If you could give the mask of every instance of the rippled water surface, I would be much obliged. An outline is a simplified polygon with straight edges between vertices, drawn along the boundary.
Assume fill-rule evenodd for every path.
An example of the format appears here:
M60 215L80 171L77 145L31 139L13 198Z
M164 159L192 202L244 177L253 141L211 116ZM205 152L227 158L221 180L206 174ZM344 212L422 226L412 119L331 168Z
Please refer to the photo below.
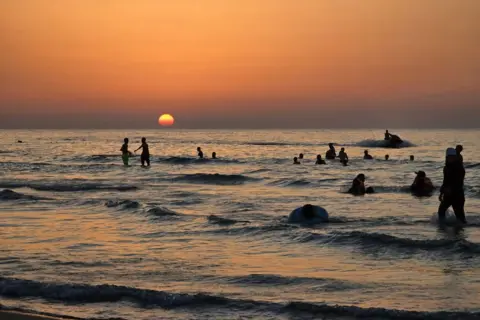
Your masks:
M0 131L0 227L2 238L0 250L0 302L5 306L79 317L141 319L309 319L313 318L348 319L361 316L374 319L480 319L480 185L480 131L398 131L407 141L402 149L381 149L383 132L363 131L171 131ZM440 231L431 220L438 207L438 194L422 199L415 198L407 192L417 170L423 170L440 187L445 147L464 144L468 226L463 229L449 228ZM286 218L290 211L306 203L321 205L329 211L332 221L326 225L306 226L288 224ZM125 136L130 137L132 150L138 148L141 136L147 137L152 155L152 168L140 168L138 157L132 159L132 167L123 167L118 151ZM351 160L347 168L333 161L324 166L313 165L316 155L325 153L329 141L345 147ZM376 188L377 194L354 198L344 192L357 173L366 173L367 184ZM196 146L201 146L208 157L215 150L219 160L195 160ZM306 155L302 165L292 166L292 158L300 153ZM377 160L365 162L361 157L366 147ZM415 155L415 162L406 161L411 154ZM391 161L382 160L388 152Z

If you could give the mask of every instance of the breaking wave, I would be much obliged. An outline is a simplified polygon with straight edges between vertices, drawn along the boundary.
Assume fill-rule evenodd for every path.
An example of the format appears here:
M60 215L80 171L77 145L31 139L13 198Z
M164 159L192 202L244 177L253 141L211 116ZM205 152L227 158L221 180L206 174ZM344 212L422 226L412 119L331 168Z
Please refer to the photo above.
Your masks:
M240 161L239 160L227 159L217 158L219 159L210 159L206 158L202 159L197 158L181 157L163 157L158 160L158 162L162 163L177 164L191 164L220 163L240 163Z
M159 217L176 216L180 214L176 213L176 212L164 207L154 207L149 209L148 209L147 213L154 216Z
M392 148L387 140L379 140L367 139L354 144L353 146L369 148ZM403 141L399 146L399 148L405 148L413 147L417 146L407 140L403 140Z
M0 184L0 188L28 188L40 191L68 192L83 191L97 191L101 190L106 191L130 191L139 189L135 186L129 185L112 185L97 183L71 183L67 184L57 183L46 183L48 182L40 183L11 183L5 182Z
M46 283L28 280L0 277L0 295L11 298L40 298L50 301L54 301L72 304L99 303L112 303L126 301L131 301L141 308L150 308L154 307L168 309L196 307L209 308L243 309L265 311L281 314L307 314L318 317L322 316L339 317L366 318L427 320L452 319L479 320L480 312L445 311L435 312L410 311L380 308L365 308L354 306L319 304L308 302L288 302L282 303L230 298L222 296L203 293L192 294L180 293L172 293L163 291L105 284L101 285ZM252 283L256 281L265 282L286 281L275 276L261 275L252 275L237 279L241 282ZM291 281L305 281L306 279L298 278Z
M222 174L210 174L198 173L196 174L187 174L178 176L172 179L172 181L186 182L197 183L211 184L224 185L232 185L243 184L250 181L255 181L259 179L252 178L242 175L234 174L230 175Z
M117 208L126 210L129 209L136 209L141 207L139 206L141 206L139 202L130 200L110 200L105 203L105 205L106 207L111 208Z
M209 223L213 224L222 225L232 225L238 223L249 223L249 221L245 221L230 219L217 216L213 215L209 215L207 219Z
M5 189L0 191L0 201L19 200L49 200L46 198L38 197L15 192L9 189Z

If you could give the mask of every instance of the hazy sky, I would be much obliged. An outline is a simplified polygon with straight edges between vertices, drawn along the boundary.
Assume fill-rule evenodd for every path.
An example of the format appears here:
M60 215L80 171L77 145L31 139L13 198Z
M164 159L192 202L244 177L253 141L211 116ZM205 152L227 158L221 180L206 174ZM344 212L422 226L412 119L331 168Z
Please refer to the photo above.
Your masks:
M171 0L0 0L0 127L72 127L119 127L152 128L161 112L175 115L178 127L223 128L247 128L404 127L479 127L480 114L480 0Z

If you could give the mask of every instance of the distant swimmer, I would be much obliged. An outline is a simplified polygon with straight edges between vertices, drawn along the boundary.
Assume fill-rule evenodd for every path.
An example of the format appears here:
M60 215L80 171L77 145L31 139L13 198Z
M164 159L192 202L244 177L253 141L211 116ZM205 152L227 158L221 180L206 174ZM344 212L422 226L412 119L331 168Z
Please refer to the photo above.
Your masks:
M197 152L199 159L203 159L204 156L203 153L202 149L199 147L197 147Z
M457 220L464 224L467 223L465 216L464 206L465 204L464 185L465 171L463 164L457 154L456 150L452 148L448 148L446 151L446 162L443 171L443 182L440 191L439 201L441 202L438 211L439 222L444 223L447 209L451 206L453 209Z
M415 195L421 197L430 196L433 192L435 189L431 180L427 177L425 172L423 171L420 171L416 172L416 177L410 188L411 192Z
M368 150L365 150L364 153L364 158L362 159L367 160L373 160L373 157L369 154Z
M387 153L385 156L385 161L388 161L389 160L389 156Z
M354 195L363 195L367 193L374 193L374 189L371 187L365 188L365 182L366 178L364 174L360 174L353 180L352 185L348 191L348 193L350 193Z
M298 158L301 160L303 160L304 157L303 153L300 153Z
M461 145L457 145L455 149L457 154L458 160L463 163L463 155L462 157L461 153L463 150L463 146Z
M345 148L342 147L340 152L339 153L340 162L345 166L347 166L347 164L349 160L347 153L345 152Z
M415 158L414 155L410 155L409 159L410 161L414 161Z
M217 159L216 154L216 152L212 152L212 157L210 158L214 159Z
M142 167L145 167L145 163L148 165L146 166L150 166L150 161L149 146L146 141L146 139L144 136L141 140L142 142L141 146L137 149L136 148L135 152L141 149L142 149L141 158L141 163Z
M327 163L323 160L321 155L317 155L317 158L315 164L324 165Z
M291 212L288 218L288 222L293 223L310 223L308 224L317 223L325 223L329 221L329 216L327 211L322 207L309 204L305 204L304 206L298 208Z
M17 143L23 143L23 141L22 140L18 140Z
M328 160L334 160L336 157L336 151L334 147L333 143L329 143L329 149L326 153L325 159L326 158Z
M124 143L122 146L120 150L122 153L122 159L125 166L128 166L129 164L129 157L133 155L132 154L128 149L128 147L129 139L127 138L124 139Z
M298 160L297 156L296 158L295 156L293 159L293 164L301 164Z

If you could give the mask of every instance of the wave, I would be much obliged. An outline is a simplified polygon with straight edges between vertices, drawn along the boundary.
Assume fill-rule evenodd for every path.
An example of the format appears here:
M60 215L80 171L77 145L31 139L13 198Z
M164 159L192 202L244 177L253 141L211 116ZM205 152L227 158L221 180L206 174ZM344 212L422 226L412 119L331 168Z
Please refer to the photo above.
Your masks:
M274 286L282 285L286 286L291 285L295 285L308 284L309 286L313 285L323 291L337 291L355 289L363 288L367 286L349 281L327 278L297 277L266 274L251 274L244 276L239 276L227 277L226 279L229 283L247 285L269 285L267 286L276 285Z
M221 225L232 225L238 223L250 223L250 221L245 221L230 219L217 216L213 215L209 215L207 219L209 223Z
M139 206L141 206L139 202L130 200L110 200L105 203L105 205L106 207L111 208L118 208L126 210L129 209L136 209L141 207Z
M323 184L321 183L328 182L332 182L340 180L340 179L335 178L319 179L313 181L309 181L305 179L303 179L291 180L287 178L283 178L269 183L268 185L278 186L289 187L293 187L314 186L319 186Z
M154 307L166 309L195 307L210 308L225 308L231 311L235 309L254 310L262 310L280 314L309 314L313 316L347 317L358 318L369 318L418 320L423 319L435 320L440 319L480 319L480 312L444 311L430 312L410 311L380 308L363 308L355 306L349 306L318 304L307 302L290 302L284 303L228 298L223 296L201 293L192 294L180 293L172 293L163 291L105 284L99 285L77 284L49 283L13 278L0 277L0 295L11 298L41 298L48 301L57 301L72 304L99 303L130 301L136 303L139 308L150 308Z
M9 189L5 189L0 191L0 201L21 200L49 200L48 198L38 197L15 192Z
M480 163L468 163L470 164L465 164L465 168L467 169L476 168L480 167Z
M28 188L40 191L66 192L85 191L131 191L139 189L135 186L129 185L111 185L92 183L65 184L53 183L12 183L4 182L0 184L0 188L10 188L14 189L19 188Z
M172 179L172 181L186 182L197 183L211 184L226 185L232 185L243 184L249 181L255 181L259 179L257 179L237 174L228 175L224 174L210 174L199 173L195 174L187 174L178 176Z
M167 208L161 207L154 207L147 210L148 214L158 217L159 217L178 216L179 214Z
M343 244L359 244L368 246L381 247L389 246L408 249L427 250L447 250L459 253L471 253L480 254L480 245L463 239L441 239L419 240L407 238L402 238L381 233L370 233L359 231L353 231L349 232L335 232L327 234L318 234L312 233L305 237L298 239L302 242L319 241L324 243Z
M369 148L391 148L390 143L386 140L379 140L367 139L354 144L353 145L353 146ZM404 141L399 145L399 148L404 148L415 147L416 145L406 140L402 140Z
M185 157L177 157L173 156L175 157L163 157L158 160L158 162L162 163L177 164L195 164L216 163L242 163L238 160L230 159L224 159L220 158L216 159L212 159L204 158L204 159Z

